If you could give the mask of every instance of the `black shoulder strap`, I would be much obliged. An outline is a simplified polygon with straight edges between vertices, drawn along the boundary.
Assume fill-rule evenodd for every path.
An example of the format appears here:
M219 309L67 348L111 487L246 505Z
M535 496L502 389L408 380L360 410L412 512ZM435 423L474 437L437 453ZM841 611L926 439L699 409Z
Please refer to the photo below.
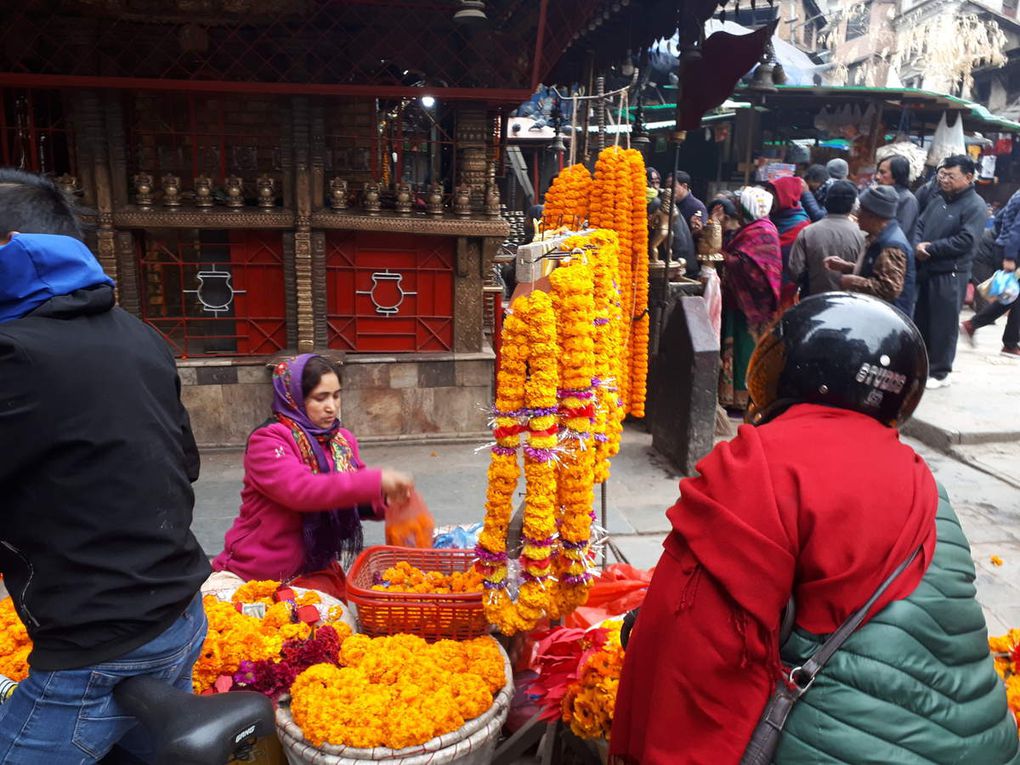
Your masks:
M886 590L915 559L921 550L921 545L886 578L867 602L850 616L809 658L802 666L794 668L788 677L802 694L808 689L817 675L832 656L861 624L871 608Z

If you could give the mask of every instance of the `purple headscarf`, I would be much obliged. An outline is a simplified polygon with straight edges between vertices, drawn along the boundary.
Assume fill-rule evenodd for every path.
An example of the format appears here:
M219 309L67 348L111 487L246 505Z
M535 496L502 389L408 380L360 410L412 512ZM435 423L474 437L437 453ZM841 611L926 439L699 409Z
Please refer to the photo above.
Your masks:
M317 464L308 466L320 473L327 473L334 469L327 456L326 447L333 449L333 443L341 424L338 419L328 428L321 428L312 423L307 414L302 387L303 373L307 363L318 354L302 354L292 359L283 361L275 368L273 375L274 396L272 409L278 421L300 432L293 433L301 448L303 441L307 446L301 453L308 452ZM339 558L348 565L361 549L363 542L362 530L358 509L354 507L303 513L304 573L322 570ZM352 466L355 461L351 453Z

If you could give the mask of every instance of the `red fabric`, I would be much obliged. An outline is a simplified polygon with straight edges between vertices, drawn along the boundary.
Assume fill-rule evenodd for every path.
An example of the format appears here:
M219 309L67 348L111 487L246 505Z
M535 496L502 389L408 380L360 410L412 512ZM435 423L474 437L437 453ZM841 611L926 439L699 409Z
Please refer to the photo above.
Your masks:
M800 177L793 176L775 178L771 184L775 191L779 207L782 210L799 207L801 195L804 188L804 182Z
M793 590L797 604L797 625L816 634L830 633L872 595L884 578L923 542L923 554L885 593L871 613L912 592L932 559L935 542L936 485L928 467L913 450L899 442L898 433L861 414L814 405L797 405L771 423L757 428L742 426L733 441L718 445L697 467L699 477L681 482L681 499L667 512L673 526L628 647L615 711L611 750L617 762L650 765L738 762L779 672L777 648L780 611Z
M295 586L307 589L312 589L322 592L340 600L346 602L346 576L338 563L334 562L326 569L314 572L296 578L289 583Z
M678 105L677 114L678 130L695 130L700 127L702 117L707 111L720 105L732 94L739 79L751 69L761 57L765 47L773 32L773 27L769 25L744 35L735 35L725 32L716 32L706 39L703 45L701 58L685 62L681 70L681 90L683 97Z

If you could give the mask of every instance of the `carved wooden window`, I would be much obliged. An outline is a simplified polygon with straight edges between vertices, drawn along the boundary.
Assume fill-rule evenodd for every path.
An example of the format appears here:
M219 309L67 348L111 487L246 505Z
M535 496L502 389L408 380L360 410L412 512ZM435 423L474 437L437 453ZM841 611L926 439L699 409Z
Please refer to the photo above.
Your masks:
M445 237L334 231L326 234L327 310L329 346L336 349L367 352L403 352L450 351L453 345L454 279L454 239Z
M58 175L65 173L77 174L73 135L62 95L57 91L5 88L0 91L2 95L2 110L0 114L0 157L3 165L35 172Z
M278 232L251 230L146 230L136 234L142 318L163 335L176 356L264 355L278 352L286 346L286 319L282 235Z

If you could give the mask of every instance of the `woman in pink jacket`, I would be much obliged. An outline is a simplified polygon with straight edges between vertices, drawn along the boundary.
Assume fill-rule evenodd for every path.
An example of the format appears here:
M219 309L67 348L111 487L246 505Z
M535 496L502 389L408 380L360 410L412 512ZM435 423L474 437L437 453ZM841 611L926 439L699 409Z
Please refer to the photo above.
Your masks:
M244 458L245 472L240 513L225 536L224 549L212 564L214 571L231 573L245 580L277 580L309 585L343 599L343 572L337 560L349 564L362 547L361 516L382 519L387 505L406 502L414 485L411 477L395 470L368 468L360 461L357 442L352 434L340 426L340 387L338 374L331 363L319 355L305 354L279 364L273 372L273 416L250 434Z

